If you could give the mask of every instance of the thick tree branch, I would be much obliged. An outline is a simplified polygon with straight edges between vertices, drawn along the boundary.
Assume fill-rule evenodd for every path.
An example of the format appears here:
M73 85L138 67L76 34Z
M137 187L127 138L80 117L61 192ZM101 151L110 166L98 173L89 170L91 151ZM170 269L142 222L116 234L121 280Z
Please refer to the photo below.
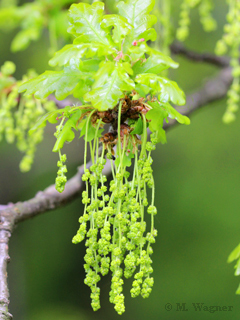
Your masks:
M8 312L9 298L9 293L7 281L7 263L8 263L10 259L8 253L8 244L11 234L8 230L0 229L0 319L3 320L8 320L12 319L12 315Z
M179 42L174 42L170 47L171 52L174 54L182 55L186 58L193 61L198 62L204 62L212 64L222 68L230 66L229 65L230 59L227 57L221 57L213 54L207 53L200 53L193 51L189 50L183 46L183 44Z

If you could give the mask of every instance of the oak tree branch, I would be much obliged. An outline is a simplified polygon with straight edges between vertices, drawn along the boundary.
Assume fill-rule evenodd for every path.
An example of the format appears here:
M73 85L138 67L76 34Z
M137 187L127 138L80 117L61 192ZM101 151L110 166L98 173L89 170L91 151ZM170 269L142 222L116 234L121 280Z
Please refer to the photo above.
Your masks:
M207 53L200 53L187 49L182 43L175 41L170 47L170 49L173 54L182 55L186 58L195 62L204 62L218 66L224 68L229 66L230 59L228 57L222 56L218 56L213 54Z

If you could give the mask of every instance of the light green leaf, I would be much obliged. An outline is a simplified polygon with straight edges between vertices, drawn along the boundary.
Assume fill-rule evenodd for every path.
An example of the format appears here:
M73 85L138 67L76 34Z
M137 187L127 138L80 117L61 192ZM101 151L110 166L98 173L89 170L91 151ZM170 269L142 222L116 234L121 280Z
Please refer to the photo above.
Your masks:
M128 23L127 19L118 15L114 14L108 15L103 16L103 19L101 23L101 27L110 31L113 26L113 32L112 37L115 43L120 43L125 36L130 32L133 27L133 26Z
M159 98L160 102L167 103L165 102L171 101L175 104L180 105L184 105L185 103L185 95L183 91L178 87L177 83L166 78L158 76L152 73L144 73L146 74L141 74L137 75L136 80L136 82L146 85L152 88L152 93L155 94L159 94Z
M155 108L150 110L149 110L146 115L146 119L148 120L152 120L149 123L149 128L151 132L158 131L163 125L163 121L167 116L166 112L161 108Z
M93 85L93 89L100 87L102 87L108 80L115 68L115 66L114 62L110 61L102 61L104 62L100 63L100 67L98 71L96 73L94 77L95 81Z
M187 125L191 124L190 123L190 119L188 117L181 114L168 103L164 103L163 106L164 108L167 112L169 117L173 119L176 119L179 123Z
M236 269L234 274L235 276L239 276L240 274L240 260L239 258L235 266L233 267Z
M66 122L60 133L54 146L52 151L55 152L59 151L63 146L66 141L69 142L70 142L74 139L75 135L75 134L72 130L72 128L76 129L76 124L79 119L81 116L82 112L81 110L77 110Z
M143 122L141 117L139 117L137 121L135 123L134 130L130 133L132 134L136 134L141 135L143 132Z
M145 45L145 52L150 56L157 56L159 60L162 60L162 64L163 63L167 65L172 68L178 68L179 64L176 62L170 57L164 54L160 51L156 49L150 47L146 44L142 44Z
M171 101L175 104L178 105L184 105L186 101L184 92L179 88L178 84L174 81L170 81L169 79L161 77L163 78L159 79L159 85L161 89L158 98L161 101L166 102L170 100Z
M97 127L94 127L90 121L88 128L87 137L87 142L89 142L93 140L95 138ZM80 137L84 136L84 140L86 140L86 124L87 122L85 118L85 120L81 130ZM97 137L101 137L101 135L104 129L99 129L97 133Z
M47 121L49 121L51 123L57 123L56 117L58 116L56 115L62 113L62 110L54 110L56 111L52 111L45 114L41 117L40 118L29 131L29 135L33 134L37 129L41 128L46 126Z
M138 61L136 60L143 58L141 59L145 59L145 57L144 53L147 52L148 48L147 47L144 43L139 44L141 45L135 46L131 46L128 48L128 52L130 53L131 60L134 61Z
M92 103L93 107L101 111L112 109L116 104L120 98L124 96L124 91L130 91L134 89L134 83L129 77L127 73L121 68L121 64L118 64L113 71L109 77L104 77L105 84L102 82L98 82L98 84L101 83L101 85L97 87L95 85L93 90L85 94L84 97L85 101L89 101ZM103 67L111 67L110 62L107 66L106 63Z
M239 258L240 258L240 244L232 251L227 260L228 263L230 263Z
M150 28L157 22L157 18L153 15L149 15L150 11L153 9L155 2L154 0L128 0L126 3L122 1L120 1L117 5L120 15L126 18L129 23L129 24L133 25L133 28L130 35L129 36L129 41L137 40L142 37L142 34L147 31L146 30Z
M141 38L142 38L146 41L145 42L150 40L151 41L155 41L157 38L157 33L155 29L153 28L151 28L147 30L141 34L142 35L138 37Z
M128 145L126 149L127 150L129 151L125 151L125 152L122 156L122 166L125 167L130 167L132 163L132 158L134 158L135 154L133 151L133 145L130 139ZM118 155L115 161L115 165L118 166L120 165L120 158Z
M236 294L240 294L240 283L236 291Z
M88 48L87 52L86 53L86 58L93 57L91 56L97 55L98 57L110 55L117 52L117 50L112 44L108 44L91 41L90 43L85 43L85 40L84 35L81 35L74 39L73 44L77 44L76 45L80 44L84 45L85 44Z
M164 70L169 68L171 65L173 61L172 59L168 57L163 54L159 53L158 55L152 55L144 62L143 63L140 59L137 63L134 64L133 69L135 76L136 74L145 73L151 73L158 74Z
M98 71L100 62L101 62L101 60L96 58L97 59L92 58L92 59L85 60L81 60L80 62L80 66L79 67L80 71L87 73L94 73Z
M80 60L81 59L85 56L87 58L94 57L92 56L98 55L98 57L109 55L115 52L115 50L109 46L104 45L99 43L81 43L80 37L74 40L74 44L72 44L64 46L61 50L57 51L54 56L49 62L50 66L54 66L58 65L61 66L70 64L75 63L73 64L78 64Z
M94 80L90 78L85 78L87 79L82 79L79 81L72 94L73 94L74 97L80 99L82 103L83 102L84 102L83 98L84 94L88 92L91 88L94 81Z
M24 29L18 32L16 36L14 38L11 44L11 50L14 52L26 49L31 41L36 40L40 37L40 35L41 29L37 27L32 27L30 28Z
M123 70L125 70L129 75L133 75L133 70L130 63L128 62L124 62L119 64Z
M49 60L49 64L50 66L54 66L58 65L61 66L69 64L72 61L74 61L74 63L77 63L85 54L88 48L88 44L81 44L77 45L72 44L64 46L61 50L60 50L55 53L53 58Z
M12 6L11 7L1 8L0 13L0 25L1 29L6 29L8 30L17 27L20 23L23 17L22 13L22 9L21 11L16 9L16 7Z
M136 84L135 89L135 90L139 95L143 97L147 95L151 90L151 88L143 84Z
M103 87L94 89L91 91L85 94L84 97L85 101L89 101L92 103L93 107L101 111L112 109L116 104L119 98L123 97L123 93L121 89L120 91L120 86L121 82L118 77L116 70L115 70L109 80Z
M69 19L71 25L67 31L77 36L82 34L82 42L97 42L107 45L111 44L107 38L107 33L101 28L100 23L101 25L102 16L104 8L104 3L100 2L95 2L91 5L84 3L73 4L69 10Z
M38 98L43 98L47 97L50 93L55 92L56 98L60 100L65 98L72 93L80 80L84 75L80 70L74 67L68 67L61 71L47 71L37 77L26 82L21 85L19 89L20 92L26 91L26 95L34 94Z
M165 130L161 127L160 127L157 132L157 140L158 138L157 142L159 142L163 144L166 144L167 142L166 134Z

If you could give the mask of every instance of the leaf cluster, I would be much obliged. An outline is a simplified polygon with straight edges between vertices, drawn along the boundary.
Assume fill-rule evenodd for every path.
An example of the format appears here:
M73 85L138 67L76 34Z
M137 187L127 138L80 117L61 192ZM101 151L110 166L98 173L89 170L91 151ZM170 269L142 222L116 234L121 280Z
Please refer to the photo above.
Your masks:
M141 96L149 95L154 96L158 95L159 101L165 103L172 102L180 105L185 103L184 93L174 81L158 76L160 72L169 68L175 68L179 65L169 57L157 50L153 49L148 45L147 41L156 39L156 32L152 27L156 22L156 18L150 14L153 6L153 1L132 0L125 3L121 0L117 5L120 15L104 15L104 4L100 2L95 2L91 5L84 3L74 4L70 7L69 14L70 27L68 31L74 38L73 43L65 46L60 51L56 52L54 56L48 63L52 66L62 66L62 71L47 71L36 78L22 85L20 91L25 91L29 94L34 94L38 98L44 98L54 91L57 99L63 99L71 94L85 103L90 103L96 109L102 111L114 108L120 98L134 91Z
M62 38L67 39L68 35L66 31L67 27L67 7L75 1L71 0L36 0L36 1L18 6L15 0L6 2L4 6L0 7L0 29L9 31L10 30L18 28L20 29L15 36L11 44L11 50L14 52L26 49L29 45L31 41L35 41L39 39L45 27L49 30L51 46L53 47L56 45L52 42L57 42L57 38Z

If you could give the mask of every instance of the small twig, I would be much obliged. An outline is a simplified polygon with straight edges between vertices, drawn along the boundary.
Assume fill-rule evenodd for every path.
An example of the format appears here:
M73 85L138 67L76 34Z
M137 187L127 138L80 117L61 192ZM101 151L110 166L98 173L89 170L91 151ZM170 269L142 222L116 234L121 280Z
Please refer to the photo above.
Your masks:
M222 68L230 66L229 65L230 60L228 57L218 56L213 54L207 53L200 53L192 51L184 47L182 43L178 42L174 42L170 47L170 49L173 54L182 55L188 59L197 62L204 62L215 65Z

